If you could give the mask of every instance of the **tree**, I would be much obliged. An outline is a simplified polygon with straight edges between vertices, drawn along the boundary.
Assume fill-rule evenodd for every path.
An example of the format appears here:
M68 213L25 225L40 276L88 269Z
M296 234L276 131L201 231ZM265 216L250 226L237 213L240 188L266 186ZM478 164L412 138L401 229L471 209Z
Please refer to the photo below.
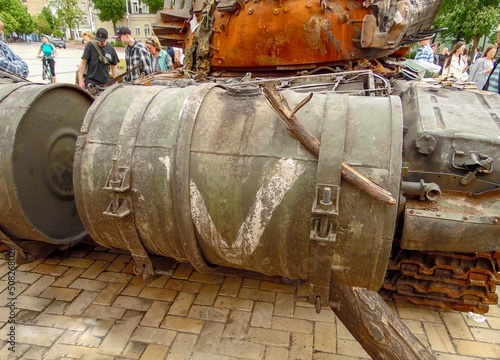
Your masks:
M49 0L49 6L55 10L58 18L62 26L69 29L72 37L73 35L73 31L83 19L83 10L79 7L78 0Z
M28 13L26 8L22 6L20 0L0 0L0 6L1 12L6 19L4 20L5 26L5 32L8 33L14 31L18 33L29 33L33 32L34 28L34 24L30 14Z
M53 33L56 27L56 20L54 16L48 7L43 7L41 12L38 16L39 25L43 24L47 28L43 30L40 30L41 33Z
M484 35L488 36L496 29L499 24L500 14L500 0L470 0L466 1L460 0L443 0L442 4L434 23L437 28L447 27L449 29L441 34L445 37L454 37L456 41L463 40L467 42L472 41L473 49L478 45L480 37Z
M14 17L7 12L0 12L0 19L3 21L4 25L4 34L9 34L14 31L18 28L19 24Z
M113 28L116 32L116 23L124 17L126 10L125 0L95 0L93 1L95 8L99 10L98 18L102 21L111 21L113 25Z
M155 13L159 10L162 10L164 7L164 1L162 0L142 0L142 4L143 3L149 6L149 8L150 12Z

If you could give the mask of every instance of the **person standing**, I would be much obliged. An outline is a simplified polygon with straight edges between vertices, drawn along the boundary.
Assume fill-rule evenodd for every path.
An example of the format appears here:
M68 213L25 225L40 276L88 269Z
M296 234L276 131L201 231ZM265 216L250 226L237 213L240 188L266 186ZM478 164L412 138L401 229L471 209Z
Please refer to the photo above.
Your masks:
M419 46L420 46L415 57L415 60L419 60L434 64L434 53L430 45L430 39L432 38L427 38L419 41Z
M475 82L478 89L483 89L484 86L489 76L493 70L494 63L493 62L493 57L495 56L497 49L495 45L490 45L485 51L483 56L475 61L471 67L469 76L467 81Z
M122 26L117 32L114 37L119 38L122 43L126 44L125 53L126 66L127 74L124 79L126 82L130 82L140 78L142 72L146 75L153 74L153 72L151 55L143 44L139 42L132 37L130 29L128 27ZM140 64L143 65L139 68L133 69Z
M22 77L23 78L27 78L29 73L29 69L27 64L17 55L2 41L0 41L0 69L14 74ZM4 24L0 19L0 33L4 34L3 33Z
M89 84L96 85L101 85L107 83L111 80L109 73L110 69L114 78L118 75L118 71L117 66L119 59L114 47L107 43L108 33L105 28L99 28L96 33L95 40L88 41L85 46L78 72L78 82L80 87L87 88ZM84 77L85 69L87 69L86 77Z
M47 59L47 61L49 65L52 76L52 80L55 84L57 82L56 77L55 66L55 62L54 57L57 56L57 52L54 45L50 43L48 38L47 35L42 34L41 36L42 44L41 44L36 57L40 57L40 54L43 53L42 60Z
M439 74L440 75L441 75L444 67L444 63L446 59L449 54L449 50L447 47L443 47L442 51L441 52L438 56L438 63L437 63L441 68Z
M465 42L458 41L453 48L446 59L444 63L444 68L442 73L445 78L452 76L459 80L463 80L462 78L467 68L467 62L463 59L463 55L465 51Z
M150 53L152 57L152 65L153 71L168 71L173 65L172 59L166 51L162 49L159 40L155 37L146 40L146 48Z
M500 94L500 66L496 65L489 77L486 86L485 84L485 89L488 91L494 92L495 93Z
M433 52L433 63L436 65L438 65L439 61L439 57L437 53L437 45L438 44L434 43L431 46L431 48Z
M473 64L479 59L483 56L483 53L481 52L479 47L476 47L474 50L474 54L472 60L472 64Z
M82 40L82 44L86 45L88 42L94 40L94 35L89 31L84 31L81 35Z

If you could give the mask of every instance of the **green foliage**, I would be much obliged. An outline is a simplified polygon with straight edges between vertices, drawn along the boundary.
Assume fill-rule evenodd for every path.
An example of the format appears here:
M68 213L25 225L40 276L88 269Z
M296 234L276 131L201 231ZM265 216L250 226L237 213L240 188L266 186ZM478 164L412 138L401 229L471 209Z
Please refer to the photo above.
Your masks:
M55 10L59 21L63 28L67 28L71 31L77 27L79 23L83 21L83 10L79 7L78 0L49 0L49 6Z
M45 23L47 27L47 29L48 30L40 31L40 33L53 33L56 27L56 20L54 16L48 7L43 7L41 12L38 16L39 21Z
M119 40L116 39L109 42L113 47L125 48L124 47L126 46Z
M0 12L0 19L3 21L4 25L4 35L9 34L17 28L18 28L19 24L16 20L10 13L4 12Z
M142 0L143 3L149 6L149 9L151 13L155 13L159 10L162 10L164 6L164 1L162 0Z
M65 34L58 29L55 29L52 34L55 36L53 37L57 37L62 38L64 35Z
M438 14L434 22L435 27L439 28L446 27L449 29L441 34L441 38L452 37L456 40L464 40L467 42L473 41L473 47L477 46L479 39L482 35L490 35L496 29L500 22L500 0L443 0Z
M93 1L95 8L99 10L99 19L102 21L110 21L113 23L113 27L116 31L116 22L124 18L126 10L125 0L95 0Z
M27 11L27 9L23 6L19 0L0 0L0 7L4 24L4 32L7 33L14 31L18 33L29 33L33 32L35 27L31 15Z

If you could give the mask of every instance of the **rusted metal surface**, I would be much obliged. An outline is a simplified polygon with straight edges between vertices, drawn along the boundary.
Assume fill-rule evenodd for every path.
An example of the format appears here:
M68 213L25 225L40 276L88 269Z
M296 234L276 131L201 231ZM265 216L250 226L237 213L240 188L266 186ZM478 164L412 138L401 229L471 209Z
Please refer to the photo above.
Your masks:
M268 0L256 2L232 0L217 3L196 1L192 9L196 16L189 17L190 2L186 2L181 9L175 9L168 3L160 13L153 28L163 45L175 45L180 43L178 34L182 32L186 40L185 53L189 54L193 32L196 39L196 32L210 30L207 35L210 47L211 70L264 71L312 69L324 65L366 59L376 59L387 55L399 48L408 39L426 35L442 1L437 0L398 1L384 0L374 1L352 0L328 0L313 2L309 0L292 0L276 1ZM216 5L215 11L210 10L210 17L205 16L207 7Z
M184 44L187 37L187 33L189 28L189 19L191 16L190 12L192 3L190 0L184 1L165 1L165 8L157 13L157 17L155 22L153 25L153 30L159 39L162 45L167 46L181 46Z
M123 142L132 156L130 163L130 190L118 195L122 202L128 200L138 235L146 252L191 262L206 273L212 264L233 267L296 279L308 279L310 262L319 261L309 250L309 237L318 163L314 156L287 134L286 127L281 123L258 90L254 93L228 91L213 85L176 89L153 86L118 86L110 88L101 95L86 116L75 159L75 190L79 212L92 238L104 246L129 249L128 240L120 230L123 220L103 215L113 198L103 189L111 167L111 159L124 150ZM297 113L312 134L320 137L324 121L347 122L343 159L365 176L397 194L400 182L401 110L398 98L354 97L331 94L316 96ZM390 250L397 209L376 201L342 181L339 202L347 207L339 210L338 225L339 231L334 246L333 269L338 281L378 290L382 282ZM303 94L285 90L284 95L293 107L303 100ZM341 99L346 102L346 116L339 116L336 105ZM371 121L361 114L369 112L379 120L375 130ZM136 136L122 137L130 126L137 129ZM137 100L132 103L126 101L131 95ZM119 156L118 166L125 166Z
M496 286L500 284L500 265L498 261L500 252L476 253L450 253L428 252L402 250L389 260L388 272L381 291L383 296L416 304L468 312L487 313L489 305L498 303L498 297L496 293Z
M406 202L405 219L400 247L407 249L464 252L476 252L496 250L500 252L500 201L498 197L489 195L474 197L465 196L461 193L445 191L439 200L430 202L424 202L416 200L411 200Z
M93 99L88 93L73 85L58 84L48 85L35 84L28 82L21 83L0 85L0 203L0 230L11 239L32 240L61 245L71 244L82 238L86 233L77 213L73 195L72 175L75 144L85 114Z

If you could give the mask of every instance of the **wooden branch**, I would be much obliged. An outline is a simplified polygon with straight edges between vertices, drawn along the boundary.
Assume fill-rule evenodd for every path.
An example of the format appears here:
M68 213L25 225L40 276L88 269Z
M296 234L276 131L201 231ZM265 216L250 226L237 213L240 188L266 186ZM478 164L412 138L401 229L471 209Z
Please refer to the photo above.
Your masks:
M278 91L274 85L270 83L266 83L263 87L264 94L271 107L286 124L288 129L292 135L298 140L312 153L319 157L320 141L313 136L304 126L299 123L295 115L298 110L311 100L312 93L306 98L292 111L283 95ZM345 162L342 162L342 168L341 173L343 178L370 196L379 201L392 205L396 205L396 199L393 198L391 193L358 172Z
M367 290L363 288L351 287L332 281L330 285L330 301L333 301L332 308L337 316L373 359L394 359L417 360L435 360L434 356L429 352L385 302L377 292Z

